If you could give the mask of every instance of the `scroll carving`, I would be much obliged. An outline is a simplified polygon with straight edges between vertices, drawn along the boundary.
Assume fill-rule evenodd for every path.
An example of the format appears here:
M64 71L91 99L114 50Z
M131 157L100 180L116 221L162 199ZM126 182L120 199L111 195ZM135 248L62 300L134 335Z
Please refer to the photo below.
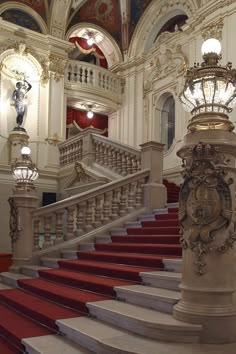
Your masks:
M188 249L194 252L196 258L195 265L195 270L196 274L201 275L205 273L206 261L205 263L204 256L211 252L223 253L233 246L236 239L235 225L232 222L232 200L229 186L233 183L232 177L227 179L227 173L225 169L229 161L225 159L225 156L220 152L218 147L207 144L199 143L190 149L188 154L183 161L183 172L184 182L181 187L180 194L179 215L179 219L181 227L181 242L184 249ZM215 233L222 229L222 238L219 240L219 233Z
M10 236L12 245L17 241L20 236L20 230L19 213L18 208L15 203L14 198L10 197L8 200L10 208L10 217L9 222Z

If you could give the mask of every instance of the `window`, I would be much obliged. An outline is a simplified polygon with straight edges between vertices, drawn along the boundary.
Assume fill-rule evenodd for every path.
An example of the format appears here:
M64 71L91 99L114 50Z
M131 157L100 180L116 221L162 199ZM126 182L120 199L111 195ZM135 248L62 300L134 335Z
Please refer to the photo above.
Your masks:
M171 95L166 98L163 104L161 111L161 142L166 145L165 146L165 150L168 150L172 144L175 136L175 101L173 96Z

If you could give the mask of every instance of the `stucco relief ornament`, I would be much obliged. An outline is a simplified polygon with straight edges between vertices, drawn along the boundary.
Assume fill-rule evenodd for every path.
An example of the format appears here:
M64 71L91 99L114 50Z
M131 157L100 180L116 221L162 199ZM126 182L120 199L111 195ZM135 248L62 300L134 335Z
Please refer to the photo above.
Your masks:
M203 258L209 253L214 251L218 253L223 252L233 245L236 238L235 228L232 222L232 200L229 185L234 181L230 178L226 179L227 173L224 168L228 163L223 154L219 152L218 148L209 144L200 143L190 149L189 154L183 161L184 172L183 172L184 182L181 187L180 193L179 216L181 227L181 242L184 249L189 249L194 252L196 257L195 266L195 271L199 276L205 273L206 264ZM216 232L221 229L228 230L226 234L228 238L222 240L215 236Z

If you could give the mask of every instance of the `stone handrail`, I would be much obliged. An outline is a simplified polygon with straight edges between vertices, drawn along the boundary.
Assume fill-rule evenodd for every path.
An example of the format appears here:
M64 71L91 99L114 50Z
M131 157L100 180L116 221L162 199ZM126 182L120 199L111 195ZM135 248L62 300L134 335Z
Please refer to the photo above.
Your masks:
M149 180L150 171L146 169L102 186L44 207L33 210L31 214L33 219L34 235L34 249L35 251L41 248L46 248L59 243L75 238L112 221L116 220L130 212L144 207L144 184ZM40 246L40 236L43 235L44 241Z
M121 144L116 141L97 134L92 134L92 141L94 146L95 152L95 162L104 167L108 168L116 173L120 175L125 176L129 174L135 173L141 169L141 150L130 146L125 144Z
M112 94L120 98L121 92L121 79L115 74L101 67L88 63L82 62L75 60L69 60L66 70L65 75L65 84L84 85L92 87L95 89L102 90L108 93L108 94Z
M141 169L141 150L108 138L98 134L93 133L95 128L87 128L82 132L62 143L59 146L60 157L59 158L61 167L75 163L77 161L82 161L87 163L86 159L89 155L89 162L90 164L94 162L122 176L134 173Z

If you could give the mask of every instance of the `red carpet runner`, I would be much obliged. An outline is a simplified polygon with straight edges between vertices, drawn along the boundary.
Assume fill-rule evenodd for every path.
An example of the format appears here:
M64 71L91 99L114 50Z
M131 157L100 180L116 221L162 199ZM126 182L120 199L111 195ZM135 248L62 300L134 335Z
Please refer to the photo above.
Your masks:
M38 336L54 333L58 330L55 321L59 319L77 317L88 314L86 303L108 299L115 296L114 287L141 282L140 272L163 269L163 258L176 258L181 256L181 247L179 243L179 228L177 214L178 208L170 208L168 214L158 214L155 221L141 221L141 228L127 228L127 235L120 235L112 236L112 243L95 243L95 251L85 252L77 251L78 259L74 260L60 260L58 269L39 270L39 278L18 280L19 289L0 290L0 353L9 354L21 353L23 349L21 342L22 338ZM12 344L5 341L6 337Z

